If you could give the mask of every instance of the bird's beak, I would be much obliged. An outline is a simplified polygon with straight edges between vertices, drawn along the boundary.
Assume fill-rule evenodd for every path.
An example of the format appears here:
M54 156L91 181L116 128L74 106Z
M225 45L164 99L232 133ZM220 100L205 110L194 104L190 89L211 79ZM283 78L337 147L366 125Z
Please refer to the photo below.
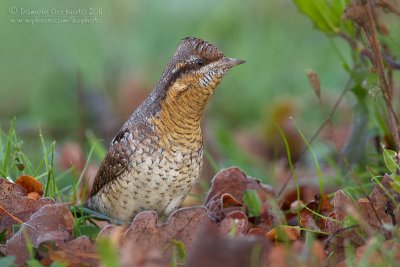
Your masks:
M233 58L223 57L223 58L219 60L216 66L218 68L231 68L237 65L242 64L246 62L245 60Z

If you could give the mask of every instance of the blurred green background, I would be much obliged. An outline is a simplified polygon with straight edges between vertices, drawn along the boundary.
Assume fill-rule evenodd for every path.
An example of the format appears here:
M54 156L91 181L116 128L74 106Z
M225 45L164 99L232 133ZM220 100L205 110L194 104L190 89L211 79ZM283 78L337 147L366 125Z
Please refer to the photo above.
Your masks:
M89 129L107 144L125 120L157 82L167 62L174 52L180 39L187 36L200 37L220 47L227 56L245 59L247 63L232 70L225 78L207 110L205 125L208 148L219 165L237 164L244 168L249 161L246 154L258 149L256 139L268 141L271 125L279 112L285 115L293 115L303 128L307 136L311 136L322 123L325 114L307 80L306 69L313 69L318 73L322 84L323 97L328 111L345 85L348 76L343 68L343 62L336 51L340 50L345 60L349 57L347 45L341 39L330 39L314 29L310 21L298 12L291 0L249 1L228 0L214 1L210 0L198 1L175 0L167 1L146 0L124 1L2 1L0 5L1 18L0 67L0 121L2 128L6 129L11 118L17 116L17 131L25 138L36 138L40 127L48 140L57 140L58 147L68 140L80 141ZM265 168L249 167L246 171L253 175L264 175ZM47 12L51 15L28 15L28 11ZM47 18L55 19L59 22L43 22ZM61 24L62 19L71 20ZM79 15L68 15L68 11Z

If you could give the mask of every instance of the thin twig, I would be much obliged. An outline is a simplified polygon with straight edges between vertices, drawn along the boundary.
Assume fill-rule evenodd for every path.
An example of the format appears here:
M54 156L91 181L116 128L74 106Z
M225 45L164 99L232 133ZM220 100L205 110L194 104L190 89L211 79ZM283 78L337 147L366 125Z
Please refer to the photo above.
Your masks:
M393 108L391 100L392 96L392 91L387 81L384 69L383 60L375 29L375 23L372 12L372 7L371 0L368 0L363 6L363 7L367 16L368 28L367 30L364 26L364 30L368 38L371 48L375 57L375 67L379 77L381 87L382 94L385 101L388 109L389 127L394 139L396 146L397 151L400 151L400 138L399 134L400 124L398 119Z
M0 209L2 210L8 215L15 221L20 224L24 224L24 222L5 209L2 205L0 205Z

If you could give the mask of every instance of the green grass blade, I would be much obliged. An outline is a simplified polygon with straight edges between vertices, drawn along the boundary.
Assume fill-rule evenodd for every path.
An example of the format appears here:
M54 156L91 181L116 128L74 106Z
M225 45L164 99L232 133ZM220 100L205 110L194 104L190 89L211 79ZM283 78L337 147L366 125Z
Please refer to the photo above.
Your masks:
M285 134L281 128L278 124L275 124L284 142L287 155L288 163L292 173L294 180L296 188L297 198L298 203L300 203L300 194L299 179L295 170L292 159L290 148L288 141ZM300 205L297 205L298 213L298 223L300 226L300 209L301 211Z
M320 196L322 198L324 190L324 181L323 176L319 163L318 159L315 152L309 142L305 136L303 132L294 119L292 119L294 123L294 125L296 129L300 135L303 141L306 145L312 156L317 170L319 182Z

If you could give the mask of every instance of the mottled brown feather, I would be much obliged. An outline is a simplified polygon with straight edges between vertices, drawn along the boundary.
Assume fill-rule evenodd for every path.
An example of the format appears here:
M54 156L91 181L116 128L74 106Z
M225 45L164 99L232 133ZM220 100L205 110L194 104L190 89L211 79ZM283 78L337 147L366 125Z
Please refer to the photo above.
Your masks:
M135 154L135 148L128 145L127 135L130 134L134 135L136 131L144 133L147 135L153 134L147 126L143 123L134 124L129 126L129 129L126 122L125 124L114 138L111 143L110 147L95 177L91 193L91 197L92 196L99 192L101 188L102 188L107 184L118 178L124 171L129 171L129 165L133 155Z

